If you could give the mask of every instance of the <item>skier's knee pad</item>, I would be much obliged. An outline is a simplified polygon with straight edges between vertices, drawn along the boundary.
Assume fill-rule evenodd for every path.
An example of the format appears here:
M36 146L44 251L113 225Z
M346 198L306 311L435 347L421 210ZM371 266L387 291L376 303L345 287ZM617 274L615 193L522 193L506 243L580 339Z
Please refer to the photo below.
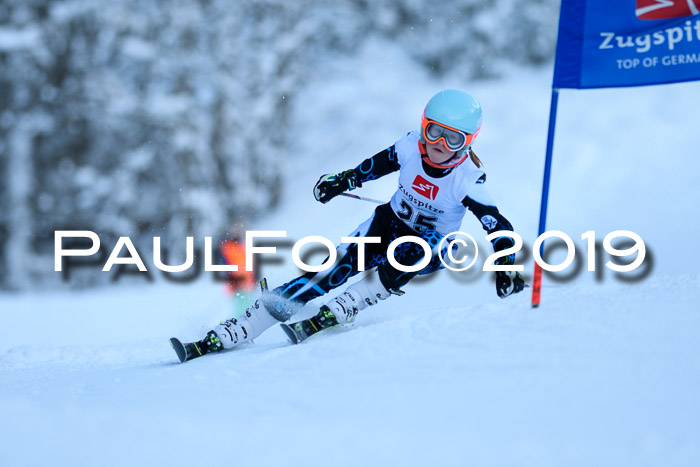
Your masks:
M388 298L391 294L384 286L377 275L376 271L370 273L363 279L349 287L340 295L327 303L328 308L332 311L339 323L353 322L358 311L375 304L380 300Z
M244 315L237 319L232 319L224 321L214 328L214 331L222 342L224 348L229 349L243 342L255 339L267 329L273 325L279 322L276 318L272 316L259 298L251 306L247 308Z

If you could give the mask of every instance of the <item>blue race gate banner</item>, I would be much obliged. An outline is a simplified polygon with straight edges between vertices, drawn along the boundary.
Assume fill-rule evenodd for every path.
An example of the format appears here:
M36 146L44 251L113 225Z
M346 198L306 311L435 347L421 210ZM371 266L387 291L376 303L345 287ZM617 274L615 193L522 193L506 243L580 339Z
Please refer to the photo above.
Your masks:
M592 88L647 85L696 80L700 79L700 0L562 0L553 84L553 88Z
M700 80L700 0L562 0L554 72L538 232L540 236L545 232L559 88L595 88L650 85L685 81ZM542 268L536 262L533 280L532 306L537 307L540 303ZM540 254L543 249L543 242L540 246Z

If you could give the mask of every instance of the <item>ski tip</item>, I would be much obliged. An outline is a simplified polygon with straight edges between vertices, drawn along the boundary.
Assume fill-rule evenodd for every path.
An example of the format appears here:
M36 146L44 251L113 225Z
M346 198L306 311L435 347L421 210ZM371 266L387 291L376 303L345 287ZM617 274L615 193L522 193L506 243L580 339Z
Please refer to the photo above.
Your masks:
M178 338L173 337L169 341L172 347L176 353L180 362L180 363L184 363L187 357L187 353L185 347L182 343Z
M299 343L299 340L296 334L292 328L286 324L282 323L280 325L282 329L285 333L291 342L291 343L295 345Z

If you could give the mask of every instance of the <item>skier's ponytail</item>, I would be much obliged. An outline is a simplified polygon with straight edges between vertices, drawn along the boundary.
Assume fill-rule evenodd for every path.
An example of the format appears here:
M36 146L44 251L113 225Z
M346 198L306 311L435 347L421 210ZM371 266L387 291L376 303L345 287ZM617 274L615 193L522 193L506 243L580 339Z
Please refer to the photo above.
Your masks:
M469 154L470 158L477 168L481 168L483 164L481 161L471 148L469 148Z

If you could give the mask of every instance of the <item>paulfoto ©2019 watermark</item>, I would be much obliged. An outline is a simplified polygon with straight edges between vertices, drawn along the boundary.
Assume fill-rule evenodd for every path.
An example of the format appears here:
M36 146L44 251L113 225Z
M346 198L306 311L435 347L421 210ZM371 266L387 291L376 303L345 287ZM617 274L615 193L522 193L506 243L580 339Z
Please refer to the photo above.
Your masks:
M386 254L387 261L395 268L403 272L419 271L428 265L436 253L445 268L451 271L465 271L475 266L479 253L478 243L470 234L458 231L447 234L435 248L431 247L427 241L417 236L405 236L396 239L389 244ZM65 272L77 264L68 259L94 256L100 251L102 243L97 233L87 230L55 230L54 271ZM544 271L557 272L565 270L574 262L576 247L571 237L562 231L553 230L540 235L533 244L531 250L533 259ZM277 247L256 245L256 240L287 239L287 231L247 231L245 235L245 264L217 264L214 260L212 237L204 237L204 259L203 270L207 272L235 272L241 270L252 271L255 255L278 255ZM305 272L321 272L333 267L337 259L336 245L324 236L306 236L295 242L291 251L291 259L298 268ZM631 272L641 267L646 255L646 247L642 238L634 232L618 229L604 236L602 244L604 251L613 257L629 257L636 255L630 263L621 265L608 260L604 266L615 272ZM485 258L482 271L524 271L523 258L519 257L515 264L499 264L499 258L520 252L523 248L523 238L513 231L498 231L485 236L486 242L502 237L513 238L514 246L494 253ZM119 267L134 266L141 272L148 273L148 269L130 237L123 236L118 239L100 271L110 272L115 265ZM195 264L194 237L188 236L185 240L185 261L180 265L164 264L160 237L153 237L153 265L165 274L181 274L191 270ZM423 250L423 258L415 264L405 265L397 261L394 254L397 247L406 242L417 243ZM542 256L542 246L545 240L562 242L566 249L566 258L557 264L549 264ZM365 248L366 244L381 243L381 237L341 237L341 244L358 244L358 271L365 271ZM580 236L586 243L587 271L596 271L598 248L595 231L588 231ZM321 265L308 265L302 258L302 249L308 245L314 245L318 248L327 249L328 257ZM79 241L91 244L86 248L69 248L63 243ZM612 245L619 238L633 245L620 250ZM198 278L198 272L190 278ZM121 256L125 249L127 255Z

